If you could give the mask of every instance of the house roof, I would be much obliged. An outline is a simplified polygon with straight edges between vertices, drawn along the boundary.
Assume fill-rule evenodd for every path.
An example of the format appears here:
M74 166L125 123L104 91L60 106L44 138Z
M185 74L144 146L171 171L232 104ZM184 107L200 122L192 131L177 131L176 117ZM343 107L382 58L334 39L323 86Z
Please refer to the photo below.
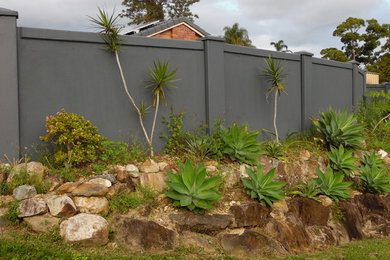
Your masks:
M163 22L156 21L149 23L143 24L137 27L132 29L124 34L126 35L139 36L151 36L155 34L163 32L172 28L176 26L184 23L196 32L202 36L206 36L211 35L188 19L183 17L184 18L178 18L172 19L165 21L161 21Z

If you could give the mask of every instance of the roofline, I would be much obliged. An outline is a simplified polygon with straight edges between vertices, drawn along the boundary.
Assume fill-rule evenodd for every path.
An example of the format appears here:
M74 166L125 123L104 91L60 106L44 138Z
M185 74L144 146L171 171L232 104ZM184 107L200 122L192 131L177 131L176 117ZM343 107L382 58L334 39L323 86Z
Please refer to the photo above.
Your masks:
M156 35L172 29L181 25L185 25L186 26L197 33L199 35L202 37L205 37L206 35L202 33L190 25L185 21L184 20L183 22L176 24L170 27L157 32L149 35L146 37L152 37Z

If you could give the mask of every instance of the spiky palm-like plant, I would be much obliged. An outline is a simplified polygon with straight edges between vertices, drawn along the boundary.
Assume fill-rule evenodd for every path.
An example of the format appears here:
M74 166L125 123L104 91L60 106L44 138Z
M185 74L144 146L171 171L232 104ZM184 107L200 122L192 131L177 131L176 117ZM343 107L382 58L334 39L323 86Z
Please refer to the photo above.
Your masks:
M277 112L278 98L283 92L287 94L285 90L285 88L286 84L282 84L282 82L285 78L287 76L284 72L284 68L281 65L279 61L274 59L270 56L265 60L267 66L263 71L264 76L266 80L270 83L270 86L267 92L267 98L270 93L275 92L274 103L274 117L273 121L276 139L277 143L279 143L279 138L276 121L277 117Z

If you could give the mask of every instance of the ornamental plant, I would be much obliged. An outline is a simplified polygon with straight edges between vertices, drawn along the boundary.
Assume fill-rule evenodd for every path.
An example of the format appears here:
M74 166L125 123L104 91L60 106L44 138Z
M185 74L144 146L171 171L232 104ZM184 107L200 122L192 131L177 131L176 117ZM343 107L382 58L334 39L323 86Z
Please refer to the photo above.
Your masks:
M337 202L340 200L345 199L350 197L350 190L348 189L352 184L352 182L343 182L344 174L341 172L335 172L328 166L324 173L317 168L316 171L318 178L314 180L315 183L320 191L320 194L325 195Z
M222 196L218 189L218 187L221 182L221 177L218 176L206 178L206 170L204 164L194 167L193 167L187 159L186 165L179 165L180 170L179 175L168 171L167 174L169 179L166 183L170 189L165 195L174 200L174 205L186 208L190 210L202 213L206 209L214 209L213 204L217 202Z
M369 168L373 168L375 167L380 168L384 166L383 160L380 155L376 155L374 151L370 152L372 153L366 152L365 152L362 159L361 160L362 165L364 166L368 166Z
M346 151L342 145L337 149L332 147L330 147L331 151L328 153L328 157L330 161L330 167L336 172L340 172L344 174L345 175L351 175L352 171L358 170L358 168L355 164L359 159L353 157L352 155L353 151L352 150Z
M261 142L257 141L257 138L259 134L259 131L249 131L247 124L240 127L234 122L231 127L228 129L222 126L221 127L220 136L222 140L221 150L224 155L228 156L231 160L236 161L242 162L250 164L256 164L257 157L262 153Z
M80 166L80 165L93 162L97 160L99 155L104 152L102 142L106 139L99 135L97 128L91 124L92 123L81 116L72 113L68 113L63 109L55 115L57 116L50 116L46 118L46 130L47 134L41 138L42 141L47 142L53 145L55 153L54 154L54 160L57 165L65 165Z
M359 173L361 181L362 179L364 190L365 188L366 192L372 193L376 193L381 194L390 192L390 177L384 169L382 168L375 167L363 166L360 172Z
M250 178L243 178L242 181L247 188L247 192L251 197L251 198L259 200L263 204L272 207L274 202L284 199L284 194L282 188L287 183L283 182L277 182L273 181L276 172L276 168L270 170L267 174L263 175L263 168L261 164L258 164L256 173L250 168L246 167L246 171L249 177Z
M314 126L316 131L322 140L326 147L330 150L330 147L338 148L342 144L344 148L351 149L355 149L360 147L363 139L363 125L357 123L357 118L354 114L348 115L347 107L340 113L331 108L326 112L321 112L319 119L313 121Z

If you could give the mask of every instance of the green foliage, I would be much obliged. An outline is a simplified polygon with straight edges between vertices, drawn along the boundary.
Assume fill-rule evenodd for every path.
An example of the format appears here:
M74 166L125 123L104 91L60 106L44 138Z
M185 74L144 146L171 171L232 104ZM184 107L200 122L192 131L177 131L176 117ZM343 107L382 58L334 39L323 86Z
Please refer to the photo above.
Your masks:
M218 141L212 136L205 134L197 134L193 135L188 135L185 141L186 142L185 151L190 154L198 158L203 159L209 159L219 154L220 154L219 149L220 145Z
M377 193L381 194L390 192L390 177L387 173L385 169L380 168L376 167L362 166L360 173L359 171L360 178L363 182L364 190L365 188L366 192L373 193Z
M250 168L246 167L246 171L249 177L250 178L243 178L242 180L247 189L247 193L254 199L258 199L262 203L271 207L273 206L273 203L284 199L284 196L282 188L287 183L283 182L277 182L273 181L275 174L276 170L275 168L271 170L265 175L263 173L263 168L261 164L257 164L257 174Z
M327 49L322 49L320 53L323 56L320 58L325 59L337 61L344 62L350 61L346 55L343 51L339 50L336 48L325 48Z
M41 137L41 140L52 144L55 150L54 159L57 166L68 164L75 166L77 166L88 163L95 162L98 158L98 156L104 152L102 144L104 138L99 135L97 128L92 125L90 121L84 119L84 117L71 113L66 113L64 109L55 116L51 116L47 117L46 121L47 135Z
M281 52L290 52L292 51L288 50L288 46L285 44L283 40L279 40L278 42L271 42L270 45L275 47L275 50Z
M390 82L390 53L385 53L385 54L379 57L375 64L367 66L368 71L375 72L377 72L379 75L379 79L380 83L389 82ZM390 45L390 39L388 42L389 42Z
M192 211L203 212L204 209L212 209L214 208L213 204L217 202L222 196L218 190L218 186L221 181L221 177L217 176L208 178L206 176L206 170L203 164L199 165L194 168L188 160L185 165L180 165L180 174L175 174L171 172L166 172L170 181L165 181L170 189L167 193L166 191L166 196L174 200L174 205L177 206L184 207Z
M247 29L241 28L240 28L238 23L234 23L232 27L227 26L223 29L225 33L224 34L225 43L241 46L253 47L252 42L249 38Z
M150 75L151 79L147 81L151 83L145 87L153 87L152 93L153 91L154 99L153 106L156 106L159 100L164 104L166 104L166 99L164 87L172 87L177 88L171 83L178 81L176 74L177 72L177 68L169 72L169 66L168 62L162 62L158 60L157 62L154 62L153 66L150 70Z
M146 158L146 152L142 145L138 144L136 139L134 139L130 145L128 143L124 142L104 141L102 142L104 153L100 156L101 160L108 164L123 164L128 163L134 161L138 161L142 160Z
M326 195L333 200L337 202L340 200L345 199L351 197L349 196L350 190L347 189L353 184L350 182L343 182L344 174L340 172L333 173L333 170L329 167L327 167L325 173L317 168L316 171L318 178L314 180L315 184L318 185L319 191L320 189L320 194Z
M123 192L117 194L109 200L109 206L111 211L115 211L121 213L125 213L129 212L130 208L137 208L142 205L149 203L155 199L156 195L155 191L150 187L138 185L136 191L131 193L127 193Z
M198 18L198 15L191 13L190 6L200 1L198 0L170 0L158 1L154 0L150 1L128 0L123 0L122 4L124 8L121 15L123 17L128 17L130 20L129 25L147 23L155 21L162 21L169 17L171 19L185 17L193 21L194 18Z
M382 159L380 155L376 155L374 151L370 152L372 153L366 152L365 152L361 161L362 165L362 166L366 166L370 168L375 168L373 167L379 168L384 167L384 164Z
M50 175L57 175L57 173L60 177L69 182L75 182L76 180L76 175L72 172L72 168L71 165L67 164L65 167L57 169L53 169L50 171Z
M320 119L314 120L312 121L316 131L320 137L327 148L333 147L337 148L342 144L344 148L351 149L355 149L360 147L363 139L362 133L363 125L357 123L357 118L354 114L348 115L346 107L340 114L331 108L326 112L320 112Z
M328 157L330 161L330 167L331 167L333 171L342 173L345 175L351 175L352 171L358 170L358 168L355 164L359 159L353 157L352 155L353 151L352 150L346 151L343 146L342 144L338 149L331 147L330 146L331 151L328 153Z
M22 219L21 220L18 216L20 215L19 208L19 202L15 201L13 202L9 202L7 206L8 206L8 212L6 212L3 216L4 219L9 221L11 225L17 225L21 223Z
M264 142L262 145L262 150L261 154L263 154L269 157L280 159L284 154L284 146L280 143L278 143L274 141L267 141L269 142Z
M318 201L319 201L318 195L320 194L319 188L317 184L312 180L311 180L307 182L305 181L303 181L303 183L297 186L295 190L290 193L292 195L308 198Z
M42 194L46 193L49 189L51 185L52 184L44 182L40 179L38 179L33 176L32 176L27 172L26 167L22 167L19 173L18 173L14 175L13 174L12 181L8 182L1 182L0 180L0 194L6 195L11 194L12 194L13 190L19 186L24 185L31 185L35 187L38 194Z
M228 129L222 126L221 127L221 131L220 133L222 141L221 150L224 155L228 156L231 160L251 164L256 164L258 156L261 154L261 142L257 141L257 138L259 134L259 131L249 131L247 123L240 127L234 122L231 127Z
M169 117L169 119L163 119L163 121L167 126L169 134L169 136L162 134L159 136L167 141L167 142L165 146L164 151L166 154L173 155L177 155L183 151L185 144L185 137L183 129L183 121L184 113L182 112L174 113L173 109L172 108Z

